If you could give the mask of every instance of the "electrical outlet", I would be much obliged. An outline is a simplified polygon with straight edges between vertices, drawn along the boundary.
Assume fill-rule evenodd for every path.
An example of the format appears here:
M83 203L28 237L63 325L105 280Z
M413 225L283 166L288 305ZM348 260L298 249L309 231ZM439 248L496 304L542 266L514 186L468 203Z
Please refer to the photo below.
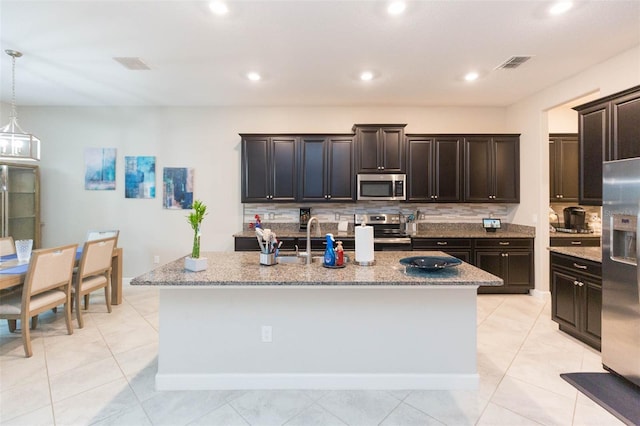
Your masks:
M153 263L155 264L159 264L160 262L160 256L158 255L154 255L153 259Z
M339 213L335 213L334 219L337 221L340 221L341 219L341 214Z
M426 215L421 213L419 216L419 220L424 220L426 219Z
M268 218L269 220L273 220L275 217L275 213L268 213Z
M262 326L261 332L262 342L268 343L272 342L272 326Z

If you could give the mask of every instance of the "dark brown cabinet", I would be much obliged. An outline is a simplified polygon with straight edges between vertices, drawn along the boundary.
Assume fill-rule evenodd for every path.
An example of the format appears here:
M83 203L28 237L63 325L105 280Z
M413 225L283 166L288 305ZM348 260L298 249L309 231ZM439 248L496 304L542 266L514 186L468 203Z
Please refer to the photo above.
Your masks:
M567 247L573 246L571 247L596 247L600 246L600 237L582 237L578 236L572 237L556 237L550 236L550 246L554 247L558 247L562 246Z
M640 157L640 85L630 89L575 107L579 116L578 124L579 144L579 203L585 205L602 205L602 162L627 158Z
M462 161L462 137L450 136L407 135L407 157L408 161L407 170L407 201L434 202L459 202L463 199L461 195Z
M479 287L478 293L528 293L534 286L534 266L533 239L506 239L488 238L488 239L475 239L475 266L504 279L504 285L500 287Z
M242 158L242 189L241 202L249 202L296 201L297 192L297 156L298 138L290 136L255 136L243 136L241 152Z
M578 202L578 161L579 157L578 146L578 138L577 134L568 134L549 134L549 141L550 197L550 202Z
M601 276L601 264L556 253L551 253L551 274L550 278L552 298L552 319L559 324L559 329L600 350L601 344L602 281Z
M357 161L357 169L358 173L404 173L405 169L404 159L405 151L404 128L407 124L377 125L360 125L356 124L353 128L356 139Z
M472 239L466 239L434 238L412 238L412 244L413 250L425 250L442 251L467 263L472 263L471 253L472 247Z
M353 135L318 135L316 136L301 136L300 141L301 160L300 165L300 194L297 200L310 202L329 201L355 201L354 150Z
M498 135L492 136L485 135L464 137L464 202L486 202L519 203L519 135Z

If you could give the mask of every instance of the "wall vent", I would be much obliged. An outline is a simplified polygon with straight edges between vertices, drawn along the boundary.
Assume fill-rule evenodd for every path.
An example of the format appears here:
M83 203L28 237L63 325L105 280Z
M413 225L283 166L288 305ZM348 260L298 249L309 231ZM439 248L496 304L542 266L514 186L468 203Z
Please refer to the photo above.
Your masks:
M533 57L531 56L512 56L512 57L508 59L497 67L495 68L498 69L514 69L518 67Z
M129 70L150 70L150 67L143 62L140 58L136 57L114 57L113 59Z

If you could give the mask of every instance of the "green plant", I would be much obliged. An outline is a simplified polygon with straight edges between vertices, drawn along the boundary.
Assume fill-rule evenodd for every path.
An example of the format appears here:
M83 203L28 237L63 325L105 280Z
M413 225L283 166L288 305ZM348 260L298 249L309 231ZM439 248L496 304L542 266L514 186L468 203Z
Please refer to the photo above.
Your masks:
M187 217L189 223L194 231L193 247L192 250L191 257L195 259L200 258L200 238L201 232L200 227L206 213L207 206L201 201L195 199L192 205L193 211Z

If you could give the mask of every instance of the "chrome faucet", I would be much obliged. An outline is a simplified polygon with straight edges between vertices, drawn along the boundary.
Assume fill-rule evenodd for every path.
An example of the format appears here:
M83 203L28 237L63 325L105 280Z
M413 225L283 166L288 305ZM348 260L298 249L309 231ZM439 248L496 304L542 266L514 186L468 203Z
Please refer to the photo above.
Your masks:
M312 223L315 219L316 225L316 232L317 236L321 236L320 230L320 226L319 221L317 217L312 217L308 220L307 225L306 248L306 264L308 265L312 263L311 250L311 241L310 236Z

